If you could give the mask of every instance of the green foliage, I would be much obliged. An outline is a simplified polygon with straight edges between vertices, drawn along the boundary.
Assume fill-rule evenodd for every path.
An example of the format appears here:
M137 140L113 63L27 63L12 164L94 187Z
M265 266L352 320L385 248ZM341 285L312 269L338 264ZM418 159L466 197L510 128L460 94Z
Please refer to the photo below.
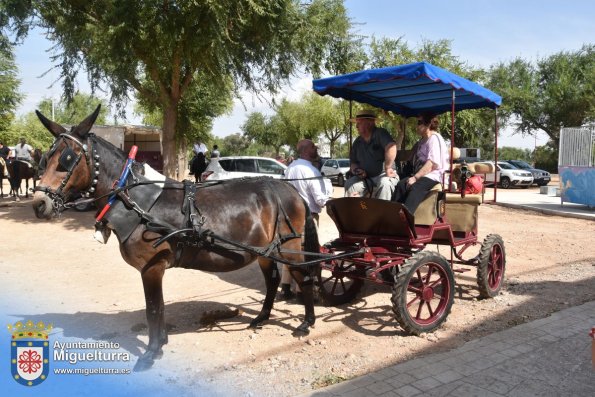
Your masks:
M177 166L177 145L184 142L183 135L195 130L191 125L195 120L195 108L185 103L191 96L193 82L200 86L207 82L232 82L236 94L242 86L255 93L276 92L300 67L317 76L325 70L338 70L345 61L351 41L348 31L350 25L342 0L314 0L304 3L298 0L205 0L169 2L160 0L132 1L111 0L95 1L63 0L4 0L0 13L0 26L4 33L13 32L20 41L32 27L40 27L56 45L52 59L61 72L62 85L66 97L71 98L76 91L76 77L80 70L87 72L92 90L103 88L110 92L118 111L122 111L130 92L134 92L147 103L161 109L162 117L164 172L173 177ZM197 108L200 115L209 117L208 106ZM226 85L219 90L224 98L229 97ZM188 122L178 130L176 122Z
M48 98L43 99L38 105L38 110L46 116L63 125L76 125L95 110L98 104L102 105L96 124L105 124L109 108L106 102L97 98L87 94L77 93L69 104L63 99L54 103L54 114L52 117L52 100ZM14 120L7 131L0 132L0 139L11 145L16 144L20 137L25 137L28 143L34 147L39 148L45 151L50 147L54 139L53 137L40 122L37 116L33 111Z
M48 150L52 143L54 138L41 123L33 111L15 119L7 131L0 133L0 140L6 144L12 146L18 143L20 137L26 137L27 143L35 148L39 148L43 151Z
M548 134L555 148L559 145L560 130L564 127L576 127L595 120L595 45L589 44L574 52L563 51L539 60L534 64L528 61L518 58L507 64L501 63L490 68L488 86L504 97L500 113L502 124L507 123L514 125L517 131L525 136L534 134L536 130L542 130Z
M532 163L532 151L529 149L524 149L513 147L503 147L499 148L498 155L499 160L523 160L529 163ZM488 159L493 160L493 153L486 156L482 154L482 159Z
M536 168L545 170L551 173L558 173L558 150L554 148L550 145L546 145L536 148L534 154L534 167Z
M17 91L21 81L17 79L18 70L12 52L12 47L5 43L4 46L0 46L0 135L9 128L10 124L14 118L14 113L22 99L22 95ZM0 40L2 43L5 40Z
M107 121L107 116L109 112L109 106L106 101L88 94L76 93L73 98L69 101L63 98L58 101L53 103L53 110L52 105L53 100L50 98L44 98L38 105L38 110L47 117L61 124L72 125L76 125L94 111L98 105L101 105L101 109L95 124L101 125L105 125Z
M176 124L179 138L185 139L189 143L198 140L208 143L214 140L211 134L214 119L230 111L233 105L233 83L228 77L222 81L216 81L199 75L198 71L196 76L188 89L185 99L180 104ZM158 126L163 125L163 112L161 107L141 96L137 96L137 102L135 108L136 113L143 115L143 124Z

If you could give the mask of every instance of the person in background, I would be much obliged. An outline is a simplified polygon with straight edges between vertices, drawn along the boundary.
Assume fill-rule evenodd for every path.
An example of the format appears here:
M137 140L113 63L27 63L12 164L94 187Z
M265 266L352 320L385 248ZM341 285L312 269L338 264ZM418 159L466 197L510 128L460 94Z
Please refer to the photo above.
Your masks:
M32 161L33 149L34 151L33 147L26 143L26 139L23 137L20 138L20 143L15 146L15 151L14 155L16 160L21 160L25 161L30 162Z
M394 168L394 163L397 151L395 142L386 129L376 127L376 113L371 110L363 110L358 112L355 118L349 121L355 122L359 135L354 141L350 155L350 169L353 175L345 183L345 197L363 196L367 193L376 198L390 200L398 180L398 176Z
M220 152L218 148L218 145L215 144L211 153L211 158L216 158L220 157Z
M307 203L317 226L319 221L319 214L329 199L332 192L332 187L327 184L318 169L313 165L313 161L319 158L316 145L310 139L301 139L297 145L297 150L298 158L291 163L285 172L285 179L294 186L300 195ZM291 289L291 276L287 265L283 265L281 281L282 294L284 299L291 299L294 295ZM300 296L300 292L298 290L298 300Z
M193 146L194 155L190 163L190 174L194 176L196 184L200 181L201 175L205 170L207 166L206 154L208 150L205 144L200 141L196 141Z
M438 125L438 119L435 114L425 113L418 116L416 132L422 138L413 146L413 175L400 181L395 190L392 200L401 203L413 214L432 187L441 182L443 174L449 166L449 156L446 143L442 137L437 131Z
M8 159L10 153L10 149L6 146L0 140L0 165L2 166L3 172L7 175L8 175L6 167L6 163Z
M200 141L196 141L193 146L193 151L195 154L196 155L200 153L201 153L206 156L206 154L208 151L208 150L205 144Z

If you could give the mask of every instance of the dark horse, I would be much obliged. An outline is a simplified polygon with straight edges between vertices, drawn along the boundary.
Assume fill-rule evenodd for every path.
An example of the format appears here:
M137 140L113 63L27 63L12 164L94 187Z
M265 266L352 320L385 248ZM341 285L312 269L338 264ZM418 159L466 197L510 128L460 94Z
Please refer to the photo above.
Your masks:
M3 188L3 181L5 177L5 166L6 162L2 159L1 161L0 159L0 198L4 197Z
M200 182L202 173L206 170L207 166L206 158L204 153L200 152L192 158L191 163L190 171L194 174L195 182Z
M33 188L35 189L37 179L39 179L38 170L35 164L39 164L42 156L42 153L40 149L35 149L33 155L34 163L27 161L14 159L6 163L6 168L8 172L11 189L10 194L17 199L21 188L22 180L25 180L25 197L29 198L29 179L32 179L33 183Z
M312 269L297 264L313 258L303 250L319 253L319 244L315 226L307 205L292 186L282 181L269 179L238 180L197 188L195 200L185 200L184 188L196 186L168 179L162 184L153 184L141 175L135 175L127 181L146 181L146 185L128 188L128 193L134 200L134 192L139 189L135 199L141 203L148 216L141 217L119 198L107 213L104 227L114 231L118 238L123 259L140 272L144 288L149 329L148 349L135 365L135 370L147 369L163 354L162 347L168 340L165 323L162 278L166 269L176 266L213 272L226 272L240 269L257 259L266 282L266 295L261 312L249 325L254 328L269 319L280 280L276 262L271 257L270 252L285 260L291 261L291 273L304 292L305 318L295 333L308 333L315 320L312 291L313 284ZM106 205L114 180L118 179L127 157L123 152L104 140L89 133L99 111L99 106L94 113L68 132L61 126L36 112L42 123L56 138L47 158L46 168L34 195L33 208L38 218L49 218L60 211L63 204L72 200L76 192L96 197L99 209ZM171 225L179 230L186 227L186 218L181 210L182 202L189 202L195 205L201 220L200 229L230 241L253 247L264 247L258 254L253 251L218 245L205 238L180 248L179 234L154 247L154 243L165 237L152 224ZM109 217L114 210L116 215Z

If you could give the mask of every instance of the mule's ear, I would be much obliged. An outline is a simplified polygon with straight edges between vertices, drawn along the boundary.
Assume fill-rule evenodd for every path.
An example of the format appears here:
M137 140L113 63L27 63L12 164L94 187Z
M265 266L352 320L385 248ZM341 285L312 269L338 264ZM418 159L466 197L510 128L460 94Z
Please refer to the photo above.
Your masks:
M98 105L95 111L84 120L80 123L72 130L72 134L75 134L82 138L90 131L100 112L101 105Z
M46 118L42 113L37 110L35 111L39 119L44 126L57 138L60 134L67 133L67 130L59 124Z

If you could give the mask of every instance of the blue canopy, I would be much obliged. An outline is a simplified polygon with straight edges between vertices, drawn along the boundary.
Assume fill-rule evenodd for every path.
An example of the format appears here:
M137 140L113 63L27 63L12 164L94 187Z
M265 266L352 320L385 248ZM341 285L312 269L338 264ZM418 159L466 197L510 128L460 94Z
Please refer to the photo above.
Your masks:
M426 111L438 114L452 110L452 96L454 90L455 96L455 110L472 109L487 107L493 109L501 105L502 97L475 83L443 69L425 62L419 62L411 64L363 71L321 79L313 80L313 90L319 94L356 101L394 112L407 117L414 116Z

